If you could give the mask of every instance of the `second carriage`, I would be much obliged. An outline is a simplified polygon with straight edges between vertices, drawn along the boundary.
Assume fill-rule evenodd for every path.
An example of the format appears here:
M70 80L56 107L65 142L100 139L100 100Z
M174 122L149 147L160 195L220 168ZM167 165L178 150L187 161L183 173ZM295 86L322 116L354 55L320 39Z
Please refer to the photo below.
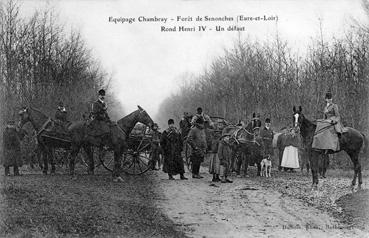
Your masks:
M151 146L152 140L152 130L148 127L141 123L137 123L134 128L131 132L128 139L127 144L127 150L123 153L122 164L122 170L126 173L132 175L140 175L150 170L152 161L151 160L152 150ZM107 148L94 148L94 153L95 167L101 166L108 170L112 172L113 170L114 161L113 152L108 150ZM88 162L85 156L82 156L81 158L84 165L88 166Z

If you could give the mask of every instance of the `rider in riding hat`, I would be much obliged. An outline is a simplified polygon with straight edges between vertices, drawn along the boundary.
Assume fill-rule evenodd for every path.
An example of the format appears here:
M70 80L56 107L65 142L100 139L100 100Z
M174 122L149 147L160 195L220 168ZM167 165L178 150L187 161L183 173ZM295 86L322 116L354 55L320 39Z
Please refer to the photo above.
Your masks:
M107 113L107 106L105 102L104 103L105 95L105 91L104 89L100 89L98 92L98 99L97 101L93 103L92 110L92 114L94 118L95 119L101 121L110 121L110 119Z
M60 101L58 104L58 107L55 113L55 117L56 121L60 123L61 124L63 124L67 122L67 112L63 104L64 103Z
M326 103L327 103L324 109L324 118L327 120L331 120L331 124L334 125L336 131L339 137L344 131L344 128L341 122L340 116L337 104L333 103L332 94L329 89L325 97Z
M197 112L193 117L191 121L191 123L192 127L196 127L195 126L197 119L201 117L203 120L205 124L206 122L208 126L211 127L213 126L213 122L211 120L209 116L203 113L203 109L200 107L198 107L197 110Z
M93 119L90 124L95 130L94 131L96 135L98 135L110 133L110 128L109 126L111 123L110 119L107 112L107 106L105 102L104 103L105 95L105 91L106 90L102 89L98 91L98 100L93 103L92 108L92 115Z

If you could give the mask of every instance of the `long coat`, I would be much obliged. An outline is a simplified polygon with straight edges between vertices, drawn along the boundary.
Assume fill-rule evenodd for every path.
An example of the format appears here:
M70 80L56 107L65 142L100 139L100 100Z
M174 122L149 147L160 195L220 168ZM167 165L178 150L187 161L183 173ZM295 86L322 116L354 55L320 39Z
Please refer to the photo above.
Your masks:
M181 158L181 153L183 146L182 138L180 133L179 132L176 128L167 128L162 134L160 144L162 148L164 157L164 160L163 171L171 175L182 174L186 171L184 171L184 166L182 156Z
M260 137L262 138L263 144L264 156L272 156L274 151L273 148L272 144L274 133L273 135L273 131L270 127L268 130L265 126L260 132Z
M107 107L105 103L99 100L97 100L97 101L93 103L92 110L92 114L94 117L96 119L100 121L110 120L109 119L109 117L107 113Z
M326 105L324 109L324 118L328 120L332 120L335 124L335 128L336 132L342 133L343 131L343 126L341 122L340 115L337 104L331 103L333 104Z
M21 145L21 139L19 135L15 126L14 127L10 127L8 126L3 133L3 157L2 164L7 167L8 166L22 166Z
M191 155L191 160L194 164L195 163L203 162L207 147L206 135L204 129L200 129L196 126L192 128L191 129L188 135L187 142L191 147L192 148Z

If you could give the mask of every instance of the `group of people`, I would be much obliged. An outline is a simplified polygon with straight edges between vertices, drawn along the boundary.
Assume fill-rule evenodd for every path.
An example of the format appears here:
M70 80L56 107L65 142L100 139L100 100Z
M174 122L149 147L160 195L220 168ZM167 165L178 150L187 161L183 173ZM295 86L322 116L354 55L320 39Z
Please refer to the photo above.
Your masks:
M175 128L175 123L173 119L168 119L168 128L161 133L159 131L158 125L154 124L152 131L152 168L155 168L155 164L160 161L160 153L164 158L164 162L163 171L168 174L170 180L174 179L175 175L179 174L181 179L186 179L182 155L185 139L191 148L192 178L201 179L202 177L199 172L200 166L209 147L207 143L205 131L205 125L211 128L213 123L208 115L204 114L202 108L198 107L196 115L191 116L186 111L183 117L179 123L180 129ZM318 121L317 128L318 134L314 137L313 148L322 149L328 152L339 150L339 139L341 135L345 130L341 123L337 104L332 103L332 95L329 91L325 97L327 104L324 110L324 120ZM3 164L5 168L5 174L10 175L9 167L14 165L14 174L18 175L20 162L18 161L20 150L20 140L22 136L16 126L14 121L9 121L7 126L4 131L3 138L4 157ZM283 168L299 168L297 147L301 147L301 142L296 131L283 128L284 142L282 139L277 142L285 145L283 154L279 156L279 169ZM225 155L230 154L227 150L231 149L227 145L227 138L220 139L215 137L210 147L210 151L214 155L212 160L211 167L215 164L219 164L218 169L211 169L213 176L213 181L231 182L227 177L227 169L229 165ZM105 90L101 89L98 93L98 100L93 105L91 114L93 119L90 123L96 134L103 134L109 132L109 124L110 120L107 111L107 106L104 101L105 95ZM264 156L269 157L273 154L273 149L272 142L274 135L269 117L265 119L265 125L263 129L259 114L254 113L251 121L253 129L264 142ZM60 102L55 113L55 123L63 128L67 122L67 111L62 102ZM325 130L321 134L320 129L326 127L327 122L333 126L330 130ZM244 126L240 121L239 126Z
M169 179L173 181L175 175L180 175L180 179L184 180L188 179L184 175L185 171L182 153L185 141L191 146L191 153L190 158L192 166L192 178L197 179L203 178L200 174L200 168L201 164L204 160L205 152L206 154L207 144L205 132L205 123L212 124L210 117L203 113L202 108L199 107L196 114L192 117L188 113L184 113L184 116L179 123L181 129L180 130L175 127L174 119L168 119L168 128L161 133L160 145L164 159L163 167L163 171L168 174ZM155 157L151 160L157 160ZM152 154L156 154L153 151Z

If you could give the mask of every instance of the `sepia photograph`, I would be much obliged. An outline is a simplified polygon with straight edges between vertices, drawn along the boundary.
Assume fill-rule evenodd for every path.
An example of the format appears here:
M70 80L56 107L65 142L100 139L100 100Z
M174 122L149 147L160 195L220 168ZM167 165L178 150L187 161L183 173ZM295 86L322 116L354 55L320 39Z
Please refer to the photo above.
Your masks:
M155 0L0 0L0 237L38 238L77 237L239 238L334 237L369 237L369 0L363 0Z

